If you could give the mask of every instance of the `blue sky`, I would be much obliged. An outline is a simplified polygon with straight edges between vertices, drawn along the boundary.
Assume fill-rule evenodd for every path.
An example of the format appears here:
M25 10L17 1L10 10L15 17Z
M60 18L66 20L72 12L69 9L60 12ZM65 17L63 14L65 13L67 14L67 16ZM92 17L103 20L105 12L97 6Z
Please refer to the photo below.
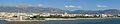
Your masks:
M64 9L73 10L98 10L111 9L120 9L120 4L119 6L120 2L119 4L120 0L0 0L0 5L3 6L14 6L18 4L25 4L38 5L42 5L44 7L50 7L63 9L66 10ZM71 8L69 7L70 8L65 8L65 6L75 6ZM76 8L76 6L79 6L79 8Z

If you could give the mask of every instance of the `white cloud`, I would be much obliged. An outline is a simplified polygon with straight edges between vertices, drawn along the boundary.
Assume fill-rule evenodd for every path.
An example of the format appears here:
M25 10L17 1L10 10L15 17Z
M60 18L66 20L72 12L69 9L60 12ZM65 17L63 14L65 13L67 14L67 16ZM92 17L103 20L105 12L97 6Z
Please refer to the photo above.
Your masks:
M65 6L65 8L80 8L80 6L75 6L69 5L71 6Z
M103 5L97 5L97 7L107 7L109 6Z
M65 8L68 8L68 6L65 6Z
M43 4L38 4L39 7L43 6Z
M21 3L22 4L17 4L16 7L28 7L33 6L31 4Z

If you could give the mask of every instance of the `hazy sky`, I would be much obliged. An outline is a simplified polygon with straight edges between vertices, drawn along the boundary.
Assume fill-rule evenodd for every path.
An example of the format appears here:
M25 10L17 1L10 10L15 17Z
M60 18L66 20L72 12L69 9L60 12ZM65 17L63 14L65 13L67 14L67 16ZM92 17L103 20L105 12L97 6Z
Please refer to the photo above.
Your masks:
M119 4L120 0L0 0L0 5L3 6L3 5L6 6L14 6L18 4L27 4L35 6L40 6L47 7L51 7L63 9L76 10L76 9L85 10L96 10L109 9L120 9L120 2Z

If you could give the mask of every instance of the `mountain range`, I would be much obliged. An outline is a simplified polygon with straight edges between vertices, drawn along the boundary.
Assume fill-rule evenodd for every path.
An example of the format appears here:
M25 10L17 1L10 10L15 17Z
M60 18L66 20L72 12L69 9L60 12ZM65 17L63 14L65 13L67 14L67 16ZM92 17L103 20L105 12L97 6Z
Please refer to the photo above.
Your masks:
M0 12L12 12L25 13L65 13L66 12L70 14L120 14L120 10L114 9L101 10L93 10L95 11L91 10L74 10L76 11L63 10L57 8L45 7L9 7L5 6L7 7L0 6Z
M120 10L114 9L109 9L105 10L96 10L98 11L94 10L95 11L91 10L79 10L68 12L71 14L120 14Z
M64 13L63 10L55 8L52 8L48 7L50 8L38 7L0 7L0 12L12 12L25 13Z

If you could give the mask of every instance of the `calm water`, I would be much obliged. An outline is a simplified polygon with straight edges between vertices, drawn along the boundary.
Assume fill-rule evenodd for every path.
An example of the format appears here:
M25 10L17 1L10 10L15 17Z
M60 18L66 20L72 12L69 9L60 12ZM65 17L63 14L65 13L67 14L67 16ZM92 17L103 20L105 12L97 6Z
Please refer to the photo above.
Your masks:
M46 24L120 24L120 19L116 18L112 18L114 19L83 19L70 21L46 21L42 23Z
M68 20L61 21L57 20L59 21L49 21L39 22L42 24L120 24L120 19L116 18L111 18L113 19L84 19L76 20L72 20L66 21ZM1 20L0 23L0 24L4 24L5 22Z
M0 24L5 24L5 21L4 20L0 20Z

